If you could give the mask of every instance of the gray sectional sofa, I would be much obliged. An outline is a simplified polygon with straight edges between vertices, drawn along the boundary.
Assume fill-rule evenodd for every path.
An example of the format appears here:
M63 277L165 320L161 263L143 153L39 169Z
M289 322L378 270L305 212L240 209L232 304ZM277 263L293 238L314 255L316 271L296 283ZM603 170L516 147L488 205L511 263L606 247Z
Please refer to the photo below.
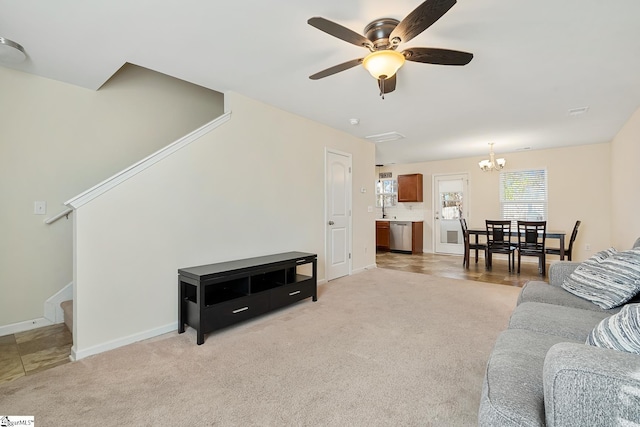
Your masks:
M561 285L580 263L557 260L549 269L549 283L531 280L523 287L508 326L498 337L488 363L483 386L479 415L479 426L623 426L640 425L640 355L608 348L602 348L585 344L587 337L602 320L620 311L621 307L606 310L563 289ZM638 302L637 297L627 304ZM640 247L639 238L634 247Z

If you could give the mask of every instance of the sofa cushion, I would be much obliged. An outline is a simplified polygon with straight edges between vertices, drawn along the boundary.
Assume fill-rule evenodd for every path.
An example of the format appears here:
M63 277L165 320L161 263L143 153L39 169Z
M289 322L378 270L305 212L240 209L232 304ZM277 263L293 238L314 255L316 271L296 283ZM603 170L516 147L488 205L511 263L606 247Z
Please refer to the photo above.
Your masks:
M521 304L525 302L537 302L575 308L606 313L610 315L620 310L620 308L615 308L606 310L583 298L577 296L558 286L553 286L541 281L528 281L525 285L519 295L517 304Z
M509 323L509 329L524 329L541 333L563 337L580 342L584 342L595 326L604 319L609 317L608 313L561 306L551 304L532 302L528 302L518 305L512 314Z
M552 346L547 353L544 364L543 373L546 427L587 426L640 426L640 379L637 375L640 371L640 357L635 354L600 348L582 344L564 342Z
M543 367L545 356L549 348L560 342L575 341L562 337L543 334L522 329L509 329L501 333L497 339L487 365L484 381L479 414L479 426L542 426L545 422L543 387Z
M630 300L640 291L640 249L632 249L626 251L615 253L601 260L593 257L581 264L564 280L562 287L568 291L580 297L584 298L605 309L616 307Z
M597 324L596 326L587 337L586 343L594 346L633 353L640 354L640 304L626 304L620 312L606 318Z

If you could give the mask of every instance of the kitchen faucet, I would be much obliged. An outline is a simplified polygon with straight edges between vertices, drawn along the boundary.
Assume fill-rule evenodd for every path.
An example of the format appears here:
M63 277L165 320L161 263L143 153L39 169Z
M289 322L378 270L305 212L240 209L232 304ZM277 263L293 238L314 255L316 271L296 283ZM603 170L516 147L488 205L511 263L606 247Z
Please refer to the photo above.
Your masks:
M382 217L383 219L386 218L385 210L384 195L382 197Z

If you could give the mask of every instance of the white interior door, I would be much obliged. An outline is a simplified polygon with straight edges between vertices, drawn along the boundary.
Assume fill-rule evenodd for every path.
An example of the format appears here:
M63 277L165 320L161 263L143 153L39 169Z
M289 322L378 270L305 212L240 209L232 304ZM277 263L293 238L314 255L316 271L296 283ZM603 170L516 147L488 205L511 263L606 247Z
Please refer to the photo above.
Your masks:
M351 242L351 169L352 158L350 154L341 153L333 151L326 151L326 158L326 261L326 278L330 280L350 274L351 264L351 256L350 252Z
M461 229L460 219L467 216L467 212L466 200L468 196L468 178L467 174L459 174L455 175L434 175L434 198L433 202L434 210L434 240L435 238L434 250L436 253L459 254L464 254L464 242Z

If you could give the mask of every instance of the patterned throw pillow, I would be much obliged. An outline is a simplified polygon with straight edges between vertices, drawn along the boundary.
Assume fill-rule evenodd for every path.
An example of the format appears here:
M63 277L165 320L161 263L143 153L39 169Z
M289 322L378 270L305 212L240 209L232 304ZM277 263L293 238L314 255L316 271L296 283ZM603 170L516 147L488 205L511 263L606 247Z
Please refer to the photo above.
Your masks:
M584 276L588 275L590 272L595 270L600 262L618 252L615 248L611 247L611 248L598 252L580 264L569 276L565 278L561 286L566 290L584 298L581 294L580 290L582 286L579 284L585 279L580 279Z
M621 309L621 311L601 321L587 337L586 344L598 347L606 348L638 354L640 354L640 304L628 304Z
M605 309L614 308L628 301L640 292L640 249L634 249L616 253L614 248L600 252L578 266L564 281L562 286L565 290L590 301Z
M602 262L604 259L608 258L613 255L617 254L618 252L615 248L611 247L607 249L606 249L595 254L591 257L588 259L594 261L598 263Z

